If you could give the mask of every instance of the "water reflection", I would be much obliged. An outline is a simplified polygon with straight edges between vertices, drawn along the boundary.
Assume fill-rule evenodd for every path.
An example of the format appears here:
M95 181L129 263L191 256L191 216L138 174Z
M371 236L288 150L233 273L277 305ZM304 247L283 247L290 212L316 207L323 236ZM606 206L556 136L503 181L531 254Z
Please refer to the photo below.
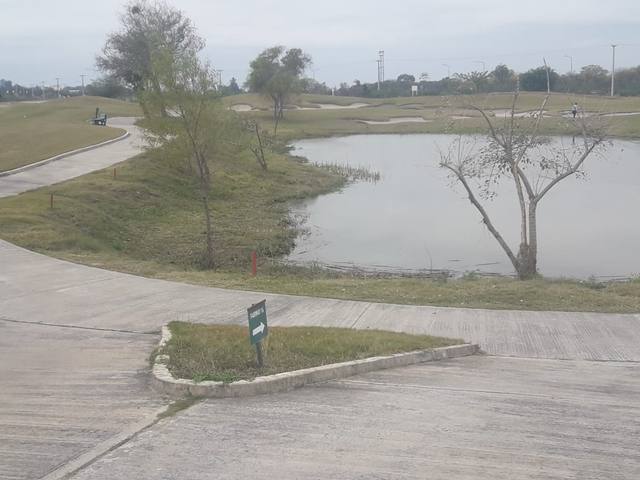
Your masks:
M479 215L469 202L460 186L451 188L452 182L445 171L438 166L440 155L456 137L449 135L367 135L299 141L295 143L296 153L314 162L363 166L381 173L383 179L377 183L354 183L339 192L319 197L297 206L295 212L306 217L308 234L299 238L290 260L337 264L344 263L365 266L386 266L411 269L445 269L459 272L474 271L510 274L512 266L494 239L482 224ZM547 195L539 206L539 266L542 274L553 277L628 276L640 273L640 216L636 212L640 202L640 142L616 140L603 157L588 158L586 179L569 178ZM518 208L510 188L506 185L487 206L495 224L516 251L519 234ZM570 146L571 138L558 139Z

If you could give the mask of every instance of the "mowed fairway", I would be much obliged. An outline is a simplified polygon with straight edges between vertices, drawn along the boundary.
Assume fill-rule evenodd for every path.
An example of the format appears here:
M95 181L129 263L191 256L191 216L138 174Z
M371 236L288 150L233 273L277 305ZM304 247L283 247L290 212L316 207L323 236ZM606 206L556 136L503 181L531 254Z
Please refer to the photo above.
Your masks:
M141 114L137 104L96 97L76 97L67 99L53 100L42 103L24 103L0 104L0 172L6 171L36 162L58 154L118 137L124 132L120 129L102 127L90 125L87 120L92 118L97 107L109 116L136 116Z
M289 100L288 110L278 128L278 135L292 139L352 134L403 133L486 133L487 124L474 107L482 108L500 124L504 116L504 111L511 108L513 96L510 92L471 95L404 97L375 99L366 98L313 95L300 95ZM576 125L567 118L572 104L577 102L581 110L590 115L620 113L628 115L605 117L609 135L621 137L640 137L640 114L640 97L614 97L552 93L545 108L545 118L540 127L545 134L573 134ZM263 97L253 94L230 96L223 100L230 106L236 105L251 106L255 110L241 113L260 119L266 126L271 124L271 104ZM538 111L546 94L537 92L521 92L516 107L516 114ZM343 108L358 104L360 108ZM400 119L400 123L388 122ZM365 122L377 122L371 125ZM409 118L415 121L405 121Z

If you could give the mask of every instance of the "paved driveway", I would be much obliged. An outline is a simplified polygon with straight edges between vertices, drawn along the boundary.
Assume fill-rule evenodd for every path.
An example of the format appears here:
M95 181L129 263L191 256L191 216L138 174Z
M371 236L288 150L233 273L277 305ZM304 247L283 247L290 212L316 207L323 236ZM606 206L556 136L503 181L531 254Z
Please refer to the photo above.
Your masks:
M294 392L251 398L207 401L152 427L79 474L77 480L105 480L131 478L155 480L262 479L352 479L515 480L526 479L635 480L640 478L640 386L636 364L537 360L477 356L378 372L305 388Z

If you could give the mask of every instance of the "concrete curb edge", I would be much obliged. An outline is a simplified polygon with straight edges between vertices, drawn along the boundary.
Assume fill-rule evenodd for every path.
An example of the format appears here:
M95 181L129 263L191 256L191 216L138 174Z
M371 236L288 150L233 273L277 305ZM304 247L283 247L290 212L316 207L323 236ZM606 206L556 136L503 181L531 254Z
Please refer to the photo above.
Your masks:
M20 173L31 169L36 168L61 159L98 148L123 140L130 136L130 132L127 131L118 137L95 144L90 145L66 152L57 155L40 161L0 173L0 177L8 176Z
M257 378L251 381L243 380L231 383L205 381L197 383L187 379L175 379L166 366L170 358L166 355L156 355L152 371L152 384L155 389L165 394L176 397L188 395L212 398L239 397L251 396L288 391L309 384L328 381L379 370L478 354L480 350L477 344L462 344L453 346L381 356L287 372ZM171 332L166 324L162 328L162 338L157 348L162 348L171 338Z

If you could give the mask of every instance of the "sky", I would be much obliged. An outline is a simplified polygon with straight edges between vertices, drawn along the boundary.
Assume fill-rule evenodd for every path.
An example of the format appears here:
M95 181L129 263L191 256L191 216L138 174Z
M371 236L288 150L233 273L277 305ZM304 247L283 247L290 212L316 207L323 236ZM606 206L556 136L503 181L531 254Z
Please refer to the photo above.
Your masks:
M640 65L640 0L531 0L403 0L399 2L371 0L324 0L317 2L297 0L168 0L168 4L183 11L194 23L207 45L203 54L218 69L222 70L225 84L233 76L243 83L251 60L265 48L275 45L301 48L312 56L313 64L306 74L332 87L357 79L363 82L377 80L377 51L385 50L385 77L393 79L404 72L417 76L426 71L431 79L438 79L450 73L487 69L503 62L518 72L542 65L544 57L551 67L562 73L590 64L599 64L611 70L612 43L619 44L616 50L616 68ZM59 2L47 0L0 0L0 77L26 85L54 85L58 77L62 85L79 85L82 73L89 80L102 75L95 68L95 60L109 33L119 30L119 16L127 2L118 0L66 0Z

